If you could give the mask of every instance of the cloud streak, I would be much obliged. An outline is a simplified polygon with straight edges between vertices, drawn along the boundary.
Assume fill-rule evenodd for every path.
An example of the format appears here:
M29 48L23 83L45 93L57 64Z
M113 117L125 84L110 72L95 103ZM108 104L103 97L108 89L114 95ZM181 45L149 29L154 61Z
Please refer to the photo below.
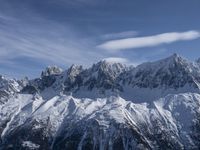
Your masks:
M43 18L35 18L35 23L29 22L29 19L25 22L5 15L1 15L0 18L0 65L5 67L0 69L0 74L5 74L5 72L11 72L15 69L15 75L17 71L23 72L22 76L24 75L28 75L32 77L38 73L38 70L42 70L45 66L54 64L58 65L62 67L67 67L73 64L81 64L85 66L89 65L94 62L105 57L100 52L91 50L90 42L80 37L80 35L74 31L72 27L66 25L62 25L55 22L52 22ZM40 22L40 28L37 27Z
M109 57L104 59L102 59L108 62L115 63L122 63L126 64L129 63L129 60L125 58L119 57Z
M126 31L117 33L112 33L106 34L101 36L102 39L108 40L109 38L109 40L112 39L117 39L130 37L134 37L138 35L138 32L136 31Z
M199 38L200 38L200 33L199 31L191 30L192 31L182 32L174 32L159 34L151 36L141 37L129 38L117 40L114 40L108 41L102 44L97 46L99 48L104 49L108 51L114 52L119 50L128 49L142 48L147 47L151 47L160 45L165 44L169 44L174 42L181 41L193 40Z

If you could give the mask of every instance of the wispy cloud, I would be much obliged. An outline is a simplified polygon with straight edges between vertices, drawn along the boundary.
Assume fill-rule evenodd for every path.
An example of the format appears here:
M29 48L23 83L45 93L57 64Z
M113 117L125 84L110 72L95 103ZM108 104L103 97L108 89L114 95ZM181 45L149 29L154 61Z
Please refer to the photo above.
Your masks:
M148 47L157 46L163 44L169 44L174 42L181 41L193 40L199 38L200 38L200 33L199 31L191 30L192 31L182 32L173 32L160 34L151 36L141 37L129 38L117 40L114 40L108 41L96 47L107 50L113 52L118 50L129 49L140 48L144 47Z
M81 64L86 66L104 57L101 53L92 49L90 45L90 41L86 41L79 35L70 26L58 24L59 23L49 21L42 18L36 18L35 22L29 22L27 19L26 22L21 22L21 20L17 20L14 18L9 17L9 21L6 15L2 15L0 18L0 65L4 66L4 70L1 66L0 74L4 74L6 69L11 68L16 74L19 69L24 75L35 76L36 71L40 70L47 65L51 65L55 64L60 66L64 66L66 67L74 63L77 64ZM32 74L30 71L32 68ZM38 29L38 25L40 26ZM12 69L15 68L15 70Z
M88 46L80 43L82 42L77 42L78 38L70 38L64 35L72 35L72 33L67 31L69 29L63 29L59 27L60 26L53 24L52 29L54 27L58 29L53 31L47 29L46 30L44 26L39 29L29 29L23 33L22 28L18 28L16 32L8 30L0 30L1 38L0 36L0 41L1 49L0 56L1 60L8 59L12 60L14 58L22 56L27 57L40 59L45 62L62 64L61 63L69 64L74 62L74 60L80 61L84 61L82 57L82 54L87 52L83 52L87 47Z
M115 63L121 63L125 64L129 63L129 60L125 58L119 57L110 57L102 59L108 62Z
M104 60L111 63L119 63L132 66L136 66L144 61L139 60L141 61L134 61L134 62L126 58L122 57L109 57L107 58L102 59Z
M117 33L112 33L106 34L101 36L102 39L106 40L122 38L134 37L138 35L138 32L136 31L126 31Z

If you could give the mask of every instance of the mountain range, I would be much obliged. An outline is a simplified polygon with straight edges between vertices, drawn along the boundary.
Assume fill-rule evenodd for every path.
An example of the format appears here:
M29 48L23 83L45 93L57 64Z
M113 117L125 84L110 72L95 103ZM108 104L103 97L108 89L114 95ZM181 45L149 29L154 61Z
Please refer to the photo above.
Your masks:
M200 150L200 60L191 62L177 54L174 54L167 58L153 62L147 62L135 67L119 63L103 60L86 69L81 66L73 65L65 70L55 66L49 66L42 72L40 77L33 79L24 78L20 80L7 78L0 75L0 150L76 150L161 150Z

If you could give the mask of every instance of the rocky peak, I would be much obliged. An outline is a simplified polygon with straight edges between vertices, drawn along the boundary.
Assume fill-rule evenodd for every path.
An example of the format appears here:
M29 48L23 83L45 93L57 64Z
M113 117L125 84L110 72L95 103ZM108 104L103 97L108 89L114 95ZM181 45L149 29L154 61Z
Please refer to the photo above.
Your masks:
M70 77L74 78L75 77L83 71L83 67L78 65L73 65L67 70L67 74L69 78Z
M0 76L0 89L11 89L12 87L12 89L17 91L18 86L19 86L18 82L14 79L10 79L6 78L1 75Z
M171 56L165 59L161 60L162 63L163 61L163 65L165 63L166 64L167 62L168 67L175 67L179 65L180 67L182 64L183 67L187 67L190 63L184 58L175 53L176 54L174 54Z
M115 78L121 73L126 70L126 66L120 63L115 62L111 62L104 60L101 61L93 65L90 70L91 70L91 72L99 74L104 74L109 76L113 78Z
M53 75L58 75L62 73L64 71L62 69L56 66L48 66L43 72L42 70L41 77L43 77Z
M90 68L85 70L82 74L82 76L83 86L87 87L87 89L91 90L95 88L101 91L103 91L111 89L115 89L116 87L115 88L116 83L116 79L122 72L126 70L126 66L121 64L122 63L117 63L109 62L105 60L103 60L95 64Z
M138 71L139 70L151 70L155 72L156 70L160 70L162 67L162 70L166 70L166 71L170 68L174 68L178 69L175 67L186 67L186 68L191 65L190 64L188 61L177 54L174 54L169 57L164 59L163 59L153 62L147 62L140 65L136 67Z
M84 90L89 93L93 89L97 91L110 91L108 90L117 91L115 90L125 91L126 85L131 87L152 89L154 88L161 89L163 88L176 89L184 87L185 85L189 85L189 87L194 87L197 89L196 85L200 82L200 75L198 71L200 70L197 66L196 69L193 64L188 61L177 54L173 54L173 55L167 58L157 61L144 63L134 68L130 68L120 63L103 60L93 65L89 68L84 70L82 66L72 65L69 69L63 72L62 69L55 66L53 67L48 67L42 74L42 78L37 79L30 83L41 92L47 88L52 88L58 91L63 90L67 92L81 92Z
M0 76L0 103L4 103L3 101L9 97L10 96L20 91L21 89L21 87L18 82L14 79L10 79L6 78L1 75Z
M173 54L167 58L165 59L171 59L173 61L178 61L184 58L181 57L181 56L176 53Z
M186 84L195 85L194 78L196 78L194 66L189 62L187 60L176 54L173 54L173 55L167 58L157 61L144 63L138 66L130 72L124 80L130 83L135 86L146 88L155 88L159 87L176 88L182 87L186 85Z
M82 79L81 74L84 70L82 66L76 65L72 65L69 69L65 71L64 79L64 83L65 91L69 92L71 90L75 88L78 88L82 83Z

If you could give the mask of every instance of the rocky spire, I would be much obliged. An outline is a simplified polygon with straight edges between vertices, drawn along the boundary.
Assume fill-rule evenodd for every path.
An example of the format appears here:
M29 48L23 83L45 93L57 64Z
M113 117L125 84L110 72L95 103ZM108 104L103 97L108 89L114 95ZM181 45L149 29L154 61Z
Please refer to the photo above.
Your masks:
M42 70L41 77L53 75L57 75L62 73L64 71L62 69L56 66L48 66L43 72Z

